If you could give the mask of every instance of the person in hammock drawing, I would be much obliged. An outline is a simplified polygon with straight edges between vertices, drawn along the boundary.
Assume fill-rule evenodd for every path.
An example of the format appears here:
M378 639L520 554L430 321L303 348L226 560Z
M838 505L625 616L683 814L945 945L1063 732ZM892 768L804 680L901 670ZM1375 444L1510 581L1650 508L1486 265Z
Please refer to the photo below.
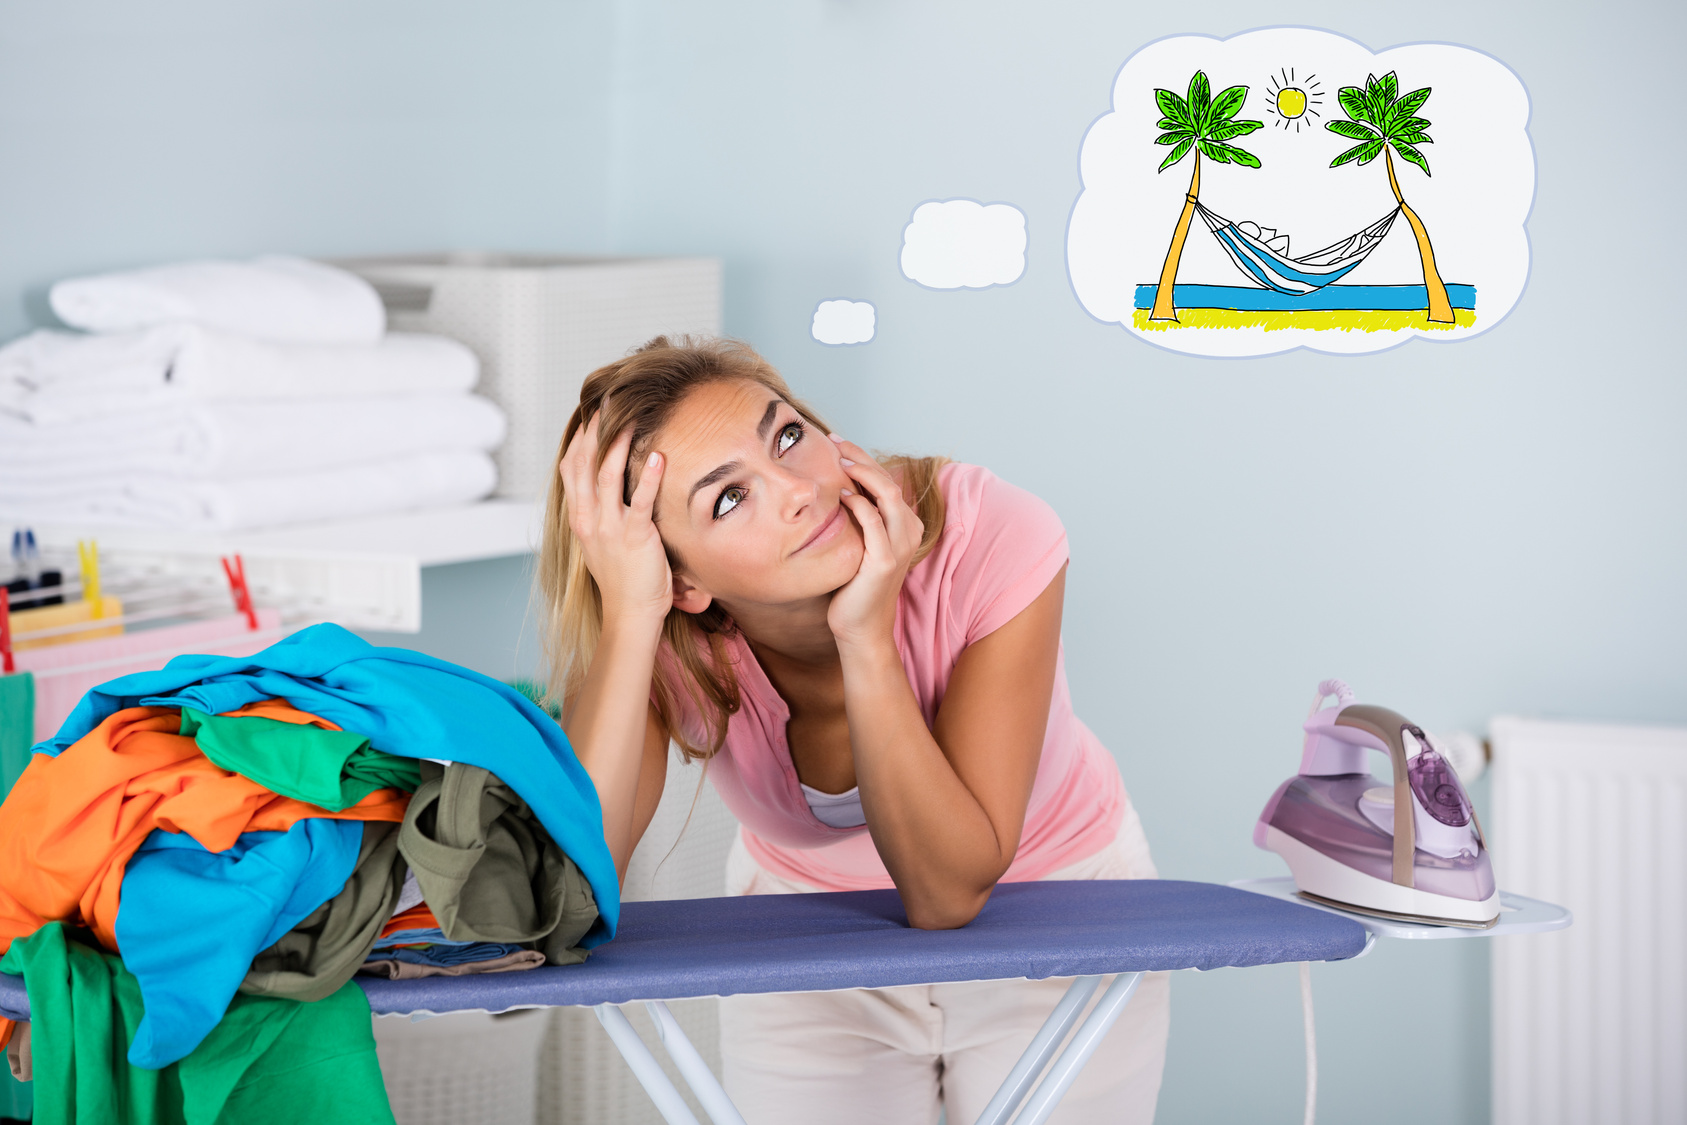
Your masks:
M1288 237L1250 222L1233 223L1204 206L1199 197L1202 154L1214 161L1258 170L1261 160L1228 141L1262 128L1261 121L1235 119L1246 99L1248 87L1235 85L1212 98L1206 73L1197 70L1184 98L1164 88L1154 91L1162 131L1155 144L1173 146L1158 171L1172 167L1193 151L1195 167L1146 321L1182 325L1177 308L1176 276L1191 223L1198 214L1228 257L1251 284L1232 295L1248 293L1253 286L1292 298L1311 295L1339 282L1377 249L1398 216L1405 215L1416 238L1423 269L1423 294L1430 323L1452 325L1457 322L1446 287L1438 273L1426 227L1403 199L1393 167L1392 152L1428 171L1427 162L1415 146L1428 142L1428 121L1415 115L1430 95L1428 87L1400 98L1396 76L1368 77L1365 88L1343 87L1338 98L1349 119L1326 122L1326 129L1361 143L1334 158L1331 168L1351 162L1364 164L1385 153L1396 207L1379 220L1312 253L1291 259ZM1201 327L1247 326L1380 329L1406 326L1398 316L1348 303L1360 297L1346 288L1325 293L1325 301L1308 304L1279 301L1262 292L1256 302L1225 306L1243 316L1216 320L1204 316ZM1319 321L1291 320L1306 313L1318 315Z

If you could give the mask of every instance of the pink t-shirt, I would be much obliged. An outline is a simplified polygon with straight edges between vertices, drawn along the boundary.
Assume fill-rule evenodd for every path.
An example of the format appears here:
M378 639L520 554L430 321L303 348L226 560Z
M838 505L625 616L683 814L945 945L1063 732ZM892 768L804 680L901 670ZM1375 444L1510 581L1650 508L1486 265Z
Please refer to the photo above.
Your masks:
M944 532L932 551L907 574L899 602L893 637L928 727L933 723L961 651L1011 620L1045 590L1068 559L1067 537L1058 518L1045 502L976 466L953 463L942 468L938 482L948 502ZM785 737L789 711L741 635L729 639L743 705L730 719L722 751L708 764L708 776L739 821L750 856L771 873L825 890L888 888L893 884L865 826L835 829L818 821L803 794ZM1032 881L1100 851L1118 835L1127 797L1115 762L1073 712L1061 655L1058 660L1047 729L1019 848L1003 881ZM699 715L683 700L680 721L693 740L707 745Z

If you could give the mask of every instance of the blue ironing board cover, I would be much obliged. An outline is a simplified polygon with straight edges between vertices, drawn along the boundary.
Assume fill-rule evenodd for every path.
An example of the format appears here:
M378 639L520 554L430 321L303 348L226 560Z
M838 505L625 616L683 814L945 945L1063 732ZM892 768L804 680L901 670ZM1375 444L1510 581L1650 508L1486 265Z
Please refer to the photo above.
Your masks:
M497 974L398 980L357 976L375 1013L452 1012L755 993L829 990L947 982L1230 967L1351 958L1365 949L1367 931L1355 921L1274 898L1213 884L1164 880L1012 883L999 885L976 920L962 929L935 932L910 928L895 890L675 900L624 904L616 939L594 950L585 964ZM0 1015L27 1019L28 1004L21 978L0 973Z

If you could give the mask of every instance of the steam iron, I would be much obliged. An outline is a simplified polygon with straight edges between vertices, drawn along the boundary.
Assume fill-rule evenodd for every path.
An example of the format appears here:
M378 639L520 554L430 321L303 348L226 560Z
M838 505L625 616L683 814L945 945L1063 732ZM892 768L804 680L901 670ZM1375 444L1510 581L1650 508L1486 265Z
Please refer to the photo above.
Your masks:
M1284 857L1302 897L1342 909L1409 922L1488 929L1499 920L1499 897L1485 841L1471 802L1435 738L1393 710L1357 703L1351 689L1338 679L1322 681L1308 718L1300 772L1275 790L1253 830L1255 845ZM1371 776L1367 759L1370 749L1389 755L1394 783L1387 786ZM1332 695L1337 705L1321 709Z

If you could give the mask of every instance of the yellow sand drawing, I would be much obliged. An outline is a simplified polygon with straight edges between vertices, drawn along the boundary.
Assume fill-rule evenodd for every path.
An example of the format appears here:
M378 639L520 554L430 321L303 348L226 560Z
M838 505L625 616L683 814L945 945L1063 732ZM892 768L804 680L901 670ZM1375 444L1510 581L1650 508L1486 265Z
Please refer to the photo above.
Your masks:
M1134 309L1132 323L1136 328L1149 331L1175 331L1180 329L1259 328L1269 331L1288 329L1376 332L1411 328L1446 331L1473 325L1477 318L1473 310L1454 309L1455 322L1436 322L1427 320L1425 310L1318 310L1248 311L1205 308L1179 308L1177 321L1153 320L1149 309Z

